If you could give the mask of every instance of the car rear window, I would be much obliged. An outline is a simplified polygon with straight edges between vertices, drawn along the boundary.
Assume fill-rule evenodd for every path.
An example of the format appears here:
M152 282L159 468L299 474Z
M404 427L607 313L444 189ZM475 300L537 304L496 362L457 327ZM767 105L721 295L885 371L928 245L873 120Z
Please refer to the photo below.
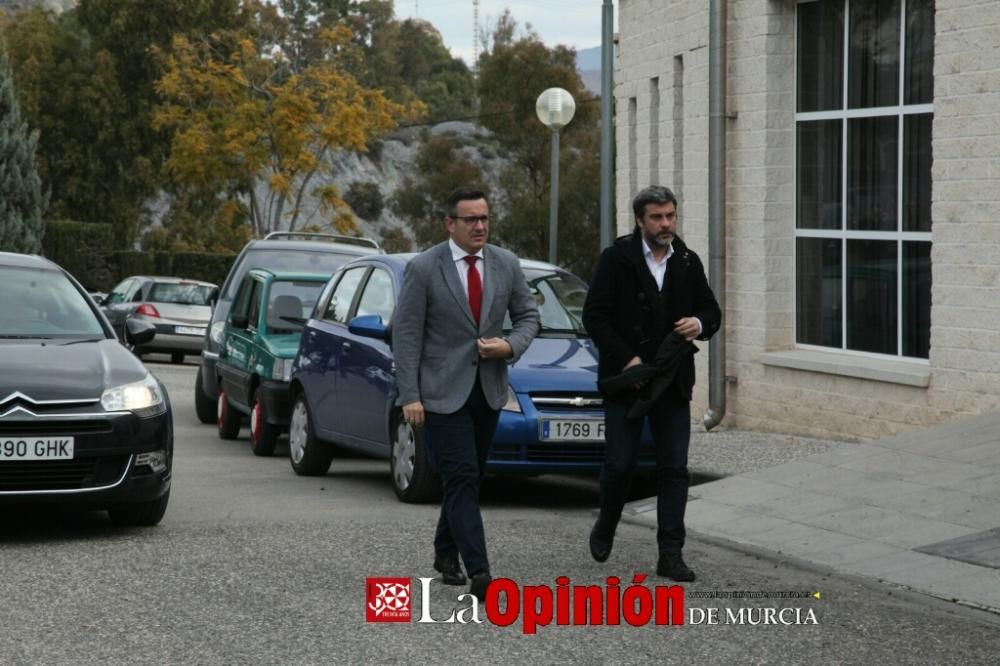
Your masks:
M208 285L202 285L194 283L188 283L156 282L150 292L148 300L153 302L203 306L208 305L208 298L213 287Z
M270 291L266 317L268 331L272 333L291 333L301 331L305 320L310 314L325 284L324 282L308 281L293 281L279 280L272 283ZM301 318L302 322L294 321Z
M298 272L333 273L345 263L359 255L326 251L316 251L282 248L254 248L247 251L241 263L235 268L234 273L230 275L223 298L231 301L246 272L253 268L264 268L277 272Z
M105 337L105 332L97 316L81 293L62 272L53 270L15 267L0 267L0 303L4 304L0 312L0 338L52 338Z

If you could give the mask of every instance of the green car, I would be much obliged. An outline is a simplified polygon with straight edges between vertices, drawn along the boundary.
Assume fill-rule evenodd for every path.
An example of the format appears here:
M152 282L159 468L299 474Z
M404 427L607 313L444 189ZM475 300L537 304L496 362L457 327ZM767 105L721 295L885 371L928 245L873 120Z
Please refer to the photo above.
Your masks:
M224 439L237 439L244 415L249 417L252 450L258 456L272 456L278 436L287 431L290 413L289 382L292 365L298 349L303 325L331 274L325 273L278 272L257 268L248 271L239 286L224 326L216 369L220 389L217 406L217 424L219 436Z

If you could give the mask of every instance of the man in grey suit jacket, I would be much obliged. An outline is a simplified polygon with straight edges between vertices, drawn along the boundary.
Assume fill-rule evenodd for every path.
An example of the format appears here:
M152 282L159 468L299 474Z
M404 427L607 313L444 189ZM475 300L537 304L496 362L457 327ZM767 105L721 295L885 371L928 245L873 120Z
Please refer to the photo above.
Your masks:
M393 319L393 347L398 395L396 404L402 406L403 417L415 427L423 426L433 459L443 479L443 502L434 541L435 553L434 566L446 584L463 585L466 581L458 562L459 553L471 580L470 592L482 601L491 578L479 503L480 482L501 409L508 397L507 364L517 361L539 330L538 306L529 290L516 255L488 243L489 207L483 192L465 187L451 193L445 222L450 239L427 250L409 262ZM502 323L509 312L513 328L504 336Z

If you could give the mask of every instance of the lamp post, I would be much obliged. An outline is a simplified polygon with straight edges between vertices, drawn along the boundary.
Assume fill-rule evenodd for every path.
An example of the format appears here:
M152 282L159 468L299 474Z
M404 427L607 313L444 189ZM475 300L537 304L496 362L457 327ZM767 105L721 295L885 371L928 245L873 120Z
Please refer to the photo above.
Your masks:
M558 212L559 162L559 131L571 121L575 113L575 101L571 94L563 88L554 87L543 91L539 96L536 103L536 113L540 121L552 130L551 149L551 178L549 234L549 263L555 264L557 255Z

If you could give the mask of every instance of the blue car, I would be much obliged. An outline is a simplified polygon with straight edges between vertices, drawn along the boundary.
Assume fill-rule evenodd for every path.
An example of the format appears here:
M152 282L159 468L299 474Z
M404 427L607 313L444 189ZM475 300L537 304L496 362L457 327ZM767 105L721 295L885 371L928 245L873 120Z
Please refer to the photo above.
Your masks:
M413 254L370 255L345 264L327 283L305 327L291 373L290 459L294 471L301 475L326 475L333 457L331 443L365 454L388 459L395 492L403 502L429 501L440 494L440 481L431 464L421 431L406 424L394 402L396 394L390 332L392 316L407 263ZM510 389L487 462L489 472L535 475L545 473L597 473L604 457L604 415L596 384L597 371L596 350L581 324L582 310L588 285L576 276L550 264L522 259L522 269L539 305L542 330L509 373ZM640 471L650 472L656 465L648 428L640 452Z

